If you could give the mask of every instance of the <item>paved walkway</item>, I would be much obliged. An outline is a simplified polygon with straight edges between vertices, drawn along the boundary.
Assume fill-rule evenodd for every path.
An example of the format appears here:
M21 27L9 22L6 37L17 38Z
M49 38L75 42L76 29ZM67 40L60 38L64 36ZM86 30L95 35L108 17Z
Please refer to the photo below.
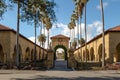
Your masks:
M0 70L0 80L120 80L120 71L35 71L29 70L31 71L21 70L17 71L19 70Z
M51 70L43 71L27 70L0 70L0 80L120 80L120 70L113 70L97 71L73 71L69 69L67 69L66 65L66 61L56 61L55 64L56 62L55 68ZM61 64L63 65L60 65Z
M55 67L52 69L50 70L55 71L72 71L72 69L68 69L67 66L67 61L61 60L56 60L55 63Z

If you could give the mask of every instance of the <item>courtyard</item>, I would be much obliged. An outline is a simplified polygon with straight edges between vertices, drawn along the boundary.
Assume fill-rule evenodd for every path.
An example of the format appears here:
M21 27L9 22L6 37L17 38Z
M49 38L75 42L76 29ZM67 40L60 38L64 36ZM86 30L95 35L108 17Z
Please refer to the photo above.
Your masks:
M102 71L62 71L58 70L38 71L34 71L18 70L1 70L0 73L0 80L120 80L120 71L113 70L111 71L112 70Z
M82 70L78 71L71 69L67 68L67 62L63 60L56 60L55 63L55 65L53 69L43 71L37 70L0 70L0 80L120 80L120 70Z

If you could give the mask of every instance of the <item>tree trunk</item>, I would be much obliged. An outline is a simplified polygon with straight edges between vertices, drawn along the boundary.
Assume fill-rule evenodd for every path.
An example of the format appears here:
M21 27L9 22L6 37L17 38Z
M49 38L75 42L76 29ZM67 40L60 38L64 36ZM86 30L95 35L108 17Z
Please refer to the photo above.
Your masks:
M48 34L48 38L47 41L48 39L47 44L48 48L47 46L48 50L50 48L49 43L49 30L47 30Z
M87 62L87 37L86 24L86 4L85 7L85 11L84 9L85 13L84 11L85 20L84 18L85 22L85 55L86 59L85 62Z
M82 26L81 26L81 20L82 20L82 17L80 16L80 41L82 39ZM80 48L80 53L82 54L82 48ZM83 46L80 44L80 46ZM81 59L82 62L82 59ZM80 43L81 43L81 42ZM82 58L82 57L81 57Z
M104 15L103 4L102 0L100 0L101 11L102 21L102 38L103 36L102 41L103 41L102 50L102 68L104 68L105 64L105 42L104 29Z
M34 26L35 32L34 30L35 34L35 38L34 49L35 49L34 52L34 60L36 63L36 26L37 28L36 24L37 26L36 20L36 16L35 14Z
M17 51L16 55L17 53L16 58L16 63L18 70L20 66L20 59L19 46L19 32L20 20L19 21L20 13L20 1L18 0L18 5L17 18L17 29L16 42L16 53Z

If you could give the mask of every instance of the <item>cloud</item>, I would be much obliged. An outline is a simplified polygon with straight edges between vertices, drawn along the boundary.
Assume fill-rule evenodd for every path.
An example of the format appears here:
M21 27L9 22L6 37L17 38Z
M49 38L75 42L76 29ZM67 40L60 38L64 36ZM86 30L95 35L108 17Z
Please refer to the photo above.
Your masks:
M102 23L100 21L96 21L91 24L88 24L87 27L88 40L88 41L92 39L94 37L102 32Z
M103 3L103 8L106 8L108 5L108 3L106 2ZM101 9L100 5L97 5L97 9L100 10L101 10Z
M53 28L63 28L67 26L68 25L66 25L62 23L55 23L54 25L53 23Z
M31 36L33 37L29 37L28 39L35 43L35 37ZM36 39L36 44L40 45L40 44L37 38Z
M35 43L35 37L31 36L33 37L29 37L28 39ZM39 45L40 45L40 43L36 37L36 44ZM45 49L47 49L47 41L46 39L45 45Z
M101 33L102 31L102 25L101 21L96 21L90 24L87 24L87 41L91 40L93 38L97 35ZM55 24L59 27L57 29L54 25L51 31L50 32L50 36L55 36L57 34L62 34L68 36L70 36L70 31L67 26L67 24L59 23ZM83 23L81 23L82 28L81 32L82 30L82 37L85 38L85 32L84 27L85 29L85 24ZM33 37L29 37L30 40L34 42L35 42L35 37L31 36ZM77 27L75 27L75 38L77 38ZM47 48L47 41L46 39L45 48ZM40 43L38 42L38 38L36 42L39 46ZM47 31L45 31L46 37L47 35ZM79 31L79 36L80 34L80 29ZM56 32L56 34L53 33ZM59 33L58 31L59 29ZM51 43L51 40L50 41Z

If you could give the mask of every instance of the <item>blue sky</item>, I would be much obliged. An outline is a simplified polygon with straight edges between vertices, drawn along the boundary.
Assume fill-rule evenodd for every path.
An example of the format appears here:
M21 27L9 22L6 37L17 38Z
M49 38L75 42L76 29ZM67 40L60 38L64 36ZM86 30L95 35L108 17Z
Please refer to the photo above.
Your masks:
M73 0L54 0L57 4L56 8L55 9L56 15L57 17L57 21L50 31L50 36L53 36L59 34L63 34L68 36L69 34L69 28L68 30L67 25L70 21L70 17L74 9L74 4ZM99 6L100 2L100 0L89 0L89 2L87 4L87 26L88 40L92 39L95 36L101 33L102 30L101 25L101 15ZM105 24L105 30L115 26L120 25L120 0L103 0L104 8ZM2 24L9 27L15 29L16 31L16 20L17 18L16 17L17 7L16 4L13 10L9 10L5 13L3 17L4 19L0 21L0 24ZM26 37L32 40L34 39L34 25L29 25L26 23L22 23L21 21L20 26L20 33L22 34ZM84 29L84 18L83 16L82 23L82 28ZM39 28L37 28L37 35L39 35ZM59 28L56 28L56 24L57 26ZM83 29L83 32L84 34L84 30Z

